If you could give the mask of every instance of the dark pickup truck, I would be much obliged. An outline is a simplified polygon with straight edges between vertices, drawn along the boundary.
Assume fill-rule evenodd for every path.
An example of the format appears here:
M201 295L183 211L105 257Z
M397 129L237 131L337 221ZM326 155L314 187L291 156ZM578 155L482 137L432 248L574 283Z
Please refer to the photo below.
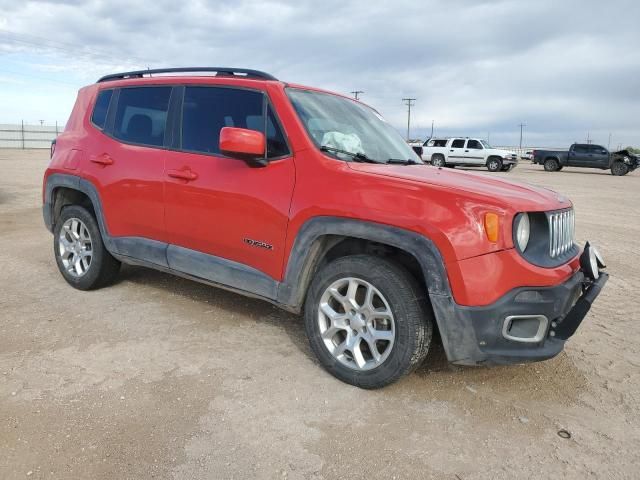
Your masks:
M605 148L599 145L589 144L572 144L568 151L533 150L533 163L543 165L545 170L550 172L562 170L564 166L606 169L610 169L612 174L616 176L622 176L636 169L640 164L640 158L635 154L627 150L623 150L615 152L610 152Z

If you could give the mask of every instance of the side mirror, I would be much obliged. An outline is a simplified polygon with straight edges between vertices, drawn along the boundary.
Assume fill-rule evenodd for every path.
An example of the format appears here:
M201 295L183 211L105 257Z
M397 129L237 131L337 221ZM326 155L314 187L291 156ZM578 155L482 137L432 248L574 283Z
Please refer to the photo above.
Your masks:
M223 127L220 133L219 142L219 147L221 152L226 155L244 160L251 166L266 166L268 162L265 158L266 144L265 135L261 132L247 129L231 127Z

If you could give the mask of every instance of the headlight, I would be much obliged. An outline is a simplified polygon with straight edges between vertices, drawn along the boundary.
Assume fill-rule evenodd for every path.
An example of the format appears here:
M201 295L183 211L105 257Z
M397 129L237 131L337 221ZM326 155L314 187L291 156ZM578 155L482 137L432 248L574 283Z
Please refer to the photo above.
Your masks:
M525 213L520 213L516 218L514 223L515 231L515 239L518 247L521 252L525 251L528 245L530 236L530 224L529 215Z

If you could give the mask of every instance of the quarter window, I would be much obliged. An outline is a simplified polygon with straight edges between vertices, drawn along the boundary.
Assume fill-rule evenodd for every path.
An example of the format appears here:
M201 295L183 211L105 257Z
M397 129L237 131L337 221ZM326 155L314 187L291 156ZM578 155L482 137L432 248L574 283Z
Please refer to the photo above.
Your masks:
M105 126L108 109L113 92L110 88L109 90L103 90L99 92L94 108L91 119L94 125L103 130Z
M119 95L113 134L117 138L126 142L137 144L153 146L163 146L164 138L171 87L135 87L121 89Z
M220 130L225 127L233 127L249 129L264 133L266 137L267 149L267 157L272 158L282 156L289 153L286 141L272 109L268 105L266 123L264 113L264 105L265 97L261 92L221 87L186 87L184 96L182 130L182 149L190 151L214 154L220 154L219 145Z
M451 148L464 148L465 139L456 139L452 141Z

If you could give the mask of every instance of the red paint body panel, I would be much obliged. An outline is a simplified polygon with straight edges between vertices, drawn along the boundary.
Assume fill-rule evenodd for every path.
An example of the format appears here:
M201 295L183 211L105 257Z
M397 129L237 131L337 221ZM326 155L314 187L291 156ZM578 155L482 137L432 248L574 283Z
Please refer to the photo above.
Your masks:
M283 279L291 250L300 229L307 221L317 216L345 217L394 226L424 235L433 241L443 257L454 298L461 305L487 305L514 288L524 286L552 286L563 282L578 268L576 259L557 268L545 269L529 264L515 251L512 240L512 220L518 212L555 210L571 206L570 202L550 190L488 177L484 175L425 166L379 165L342 162L320 152L309 138L286 95L287 85L280 82L234 78L181 76L126 79L90 86L81 90L66 130L58 139L56 151L46 175L56 172L65 173L71 149L82 151L78 168L80 175L93 183L100 194L109 231L113 236L138 236L167 242L236 261L254 267L279 281ZM128 145L113 140L91 125L89 118L98 88L160 84L232 85L266 92L280 120L292 151L291 157L270 162L265 168L251 168L244 161L220 156L190 153ZM483 229L483 219L486 212L494 212L500 217L500 237L494 244L488 240ZM247 143L236 138L224 129L221 138L233 150ZM244 239L255 240L273 246L272 250L251 247ZM110 164L99 161L107 157L114 161Z
M167 238L170 243L221 257L248 265L260 270L275 279L281 280L284 245L288 224L288 215L295 178L295 168L293 158L286 158L271 162L267 168L251 168L242 160L211 155L166 151L167 169L189 170L197 174L197 179L188 181L166 177L165 183L165 218ZM246 243L245 238L264 242L273 246L272 250L258 249Z

